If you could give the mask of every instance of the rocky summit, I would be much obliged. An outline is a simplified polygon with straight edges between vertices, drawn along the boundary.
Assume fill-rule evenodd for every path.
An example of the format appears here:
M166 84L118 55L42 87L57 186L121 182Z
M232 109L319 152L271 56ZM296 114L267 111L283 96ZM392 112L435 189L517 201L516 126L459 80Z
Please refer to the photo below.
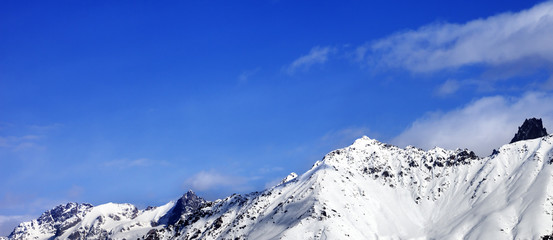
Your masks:
M513 138L510 143L512 143L524 140L540 138L548 135L546 130L543 126L542 121L542 119L530 118L531 119L526 119L522 125L518 129L518 131Z

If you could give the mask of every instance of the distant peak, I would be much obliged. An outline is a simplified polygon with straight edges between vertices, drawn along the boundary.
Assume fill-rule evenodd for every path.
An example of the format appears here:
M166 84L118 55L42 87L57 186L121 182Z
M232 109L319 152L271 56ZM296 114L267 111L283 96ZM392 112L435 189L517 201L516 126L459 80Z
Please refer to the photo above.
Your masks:
M522 125L518 128L518 131L513 138L510 143L512 143L524 140L539 138L548 135L546 130L543 126L542 119L532 118L528 119L526 119Z

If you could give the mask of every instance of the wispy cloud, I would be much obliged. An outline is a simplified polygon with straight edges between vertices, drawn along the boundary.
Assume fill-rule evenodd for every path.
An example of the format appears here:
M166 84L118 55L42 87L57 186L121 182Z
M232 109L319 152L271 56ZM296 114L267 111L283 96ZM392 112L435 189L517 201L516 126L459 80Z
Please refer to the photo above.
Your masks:
M529 9L517 12L508 12L459 24L443 22L439 22L423 26L415 30L402 31L380 39L370 41L366 44L351 48L347 45L339 47L315 47L307 54L302 56L283 68L286 73L293 74L301 70L307 70L315 65L325 63L342 52L341 58L345 56L354 62L361 63L362 68L369 67L380 70L403 69L413 73L423 73L425 77L438 72L448 71L448 73L463 73L471 76L457 76L456 78L470 78L470 81L457 81L451 80L444 82L436 90L436 95L444 97L455 93L463 87L472 86L479 90L486 89L487 92L496 88L497 80L514 79L518 77L539 76L531 82L525 83L528 88L542 90L553 90L553 44L550 43L553 36L553 1L547 1ZM470 71L464 71L457 71L463 68Z
M546 127L549 131L553 130L553 104L543 104L553 102L553 95L531 92L519 98L511 98L499 96L481 98L461 108L443 113L437 112L428 114L424 117L417 120L407 129L390 142L400 146L412 145L427 149L437 146L451 149L460 148L468 148L483 156L491 154L493 148L497 148L509 142L516 132L519 125L523 122L525 118L534 117L542 118Z
M466 88L471 87L475 90L481 93L488 92L493 92L503 88L496 87L493 81L482 81L477 77L475 78L471 78L459 80L452 78L446 80L441 84L435 87L434 94L439 97L447 97L455 94L462 89L468 89ZM529 87L535 86L535 83L527 83ZM528 89L534 89L533 87ZM515 90L520 90L519 88Z
M28 128L34 131L44 133L42 132L47 132L58 129L63 127L65 125L58 123L53 123L55 124L43 125L32 125L28 126Z
M529 59L539 59L553 64L553 45L551 41L553 37L553 2L549 1L535 6L531 9L515 13L504 13L484 19L480 19L461 24L439 23L422 27L417 30L402 32L380 40L373 43L368 50L369 57L377 57L382 65L393 67L402 67L414 72L426 72L477 64L499 65Z
M63 126L62 124L38 125L23 126L15 124L7 123L0 122L0 130L7 130L13 132L17 132L20 134L6 134L0 135L0 150L6 150L18 152L28 150L45 150L46 148L44 140L48 138L49 132L50 132Z
M32 135L27 135L23 136L0 136L0 148L3 148L8 149L14 151L21 151L23 150L32 148L37 149L44 149L44 147L37 144L37 141L42 138L40 137L42 136Z
M388 68L400 68L419 73L426 73L444 70L456 69L467 66L484 66L484 72L488 72L486 79L494 80L499 79L508 79L515 76L532 73L539 69L544 70L553 76L553 46L551 42L553 35L553 1L548 1L526 10L514 13L505 13L482 19L473 20L464 24L438 23L424 26L416 30L401 32L357 48L355 54L358 60L366 61L373 66ZM455 88L453 82L445 83L442 93L452 92ZM495 68L499 71L488 71Z
M190 188L194 190L201 191L216 189L224 187L229 188L234 191L242 191L249 188L248 183L249 179L245 177L225 174L216 171L210 170L212 171L201 171L193 176L189 178L185 181L185 185Z
M243 71L238 77L238 79L239 83L243 84L248 82L253 75L257 74L260 70L260 68L255 68L257 69Z
M103 166L108 167L126 168L139 167L145 167L152 166L156 165L165 166L169 165L170 163L166 161L159 161L146 158L140 158L136 159L119 159L111 161L105 162L104 161Z
M319 64L324 64L328 59L330 54L336 50L330 46L324 47L316 46L311 49L309 53L300 57L295 60L289 65L285 67L285 71L289 74L293 74L299 70L307 70L314 65Z
M446 81L436 89L435 93L439 96L447 96L452 94L456 92L460 89L461 85L462 84L458 81L453 79L450 79Z

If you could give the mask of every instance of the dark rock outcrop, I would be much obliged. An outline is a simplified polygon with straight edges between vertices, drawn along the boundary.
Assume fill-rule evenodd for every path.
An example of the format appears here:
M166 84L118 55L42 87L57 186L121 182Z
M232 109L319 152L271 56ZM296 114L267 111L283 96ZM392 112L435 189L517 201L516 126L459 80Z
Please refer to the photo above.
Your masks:
M206 202L203 198L199 197L192 191L189 191L183 195L176 203L172 210L171 209L165 217L163 218L167 218L167 224L172 225L179 221L182 215L189 214L194 212L201 208Z
M546 130L543 126L542 121L542 119L530 118L531 119L526 119L522 125L518 129L518 131L513 138L510 143L512 143L524 140L539 138L548 135Z

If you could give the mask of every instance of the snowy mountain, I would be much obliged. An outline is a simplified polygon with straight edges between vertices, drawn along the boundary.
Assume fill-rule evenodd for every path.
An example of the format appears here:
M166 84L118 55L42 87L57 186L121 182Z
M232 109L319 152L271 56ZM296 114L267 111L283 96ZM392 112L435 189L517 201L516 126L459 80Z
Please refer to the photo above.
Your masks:
M523 140L502 146L489 157L481 158L468 150L448 150L437 148L426 151L413 147L403 149L365 137L358 139L350 146L330 152L303 175L291 174L274 187L245 195L233 195L221 200L206 201L190 191L177 201L158 207L139 210L132 205L109 203L93 207L87 204L68 203L47 211L38 219L20 224L8 238L13 239L553 239L553 134L535 139Z

